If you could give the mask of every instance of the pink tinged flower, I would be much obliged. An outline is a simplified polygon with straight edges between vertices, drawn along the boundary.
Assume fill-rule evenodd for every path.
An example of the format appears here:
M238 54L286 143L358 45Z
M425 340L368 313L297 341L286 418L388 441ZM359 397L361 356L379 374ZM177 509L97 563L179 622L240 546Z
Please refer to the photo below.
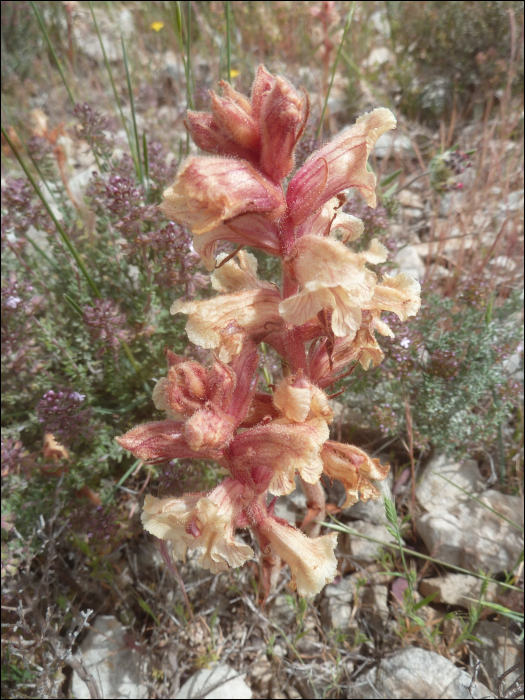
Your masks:
M274 405L290 420L301 423L309 419L322 418L329 424L333 421L333 411L329 405L327 395L320 389L303 376L302 369L295 375L291 375L282 379L275 389L272 397Z
M246 161L220 157L195 157L187 159L181 168L174 184L164 192L164 202L159 206L169 218L188 227L195 234L201 234L210 231L225 221L246 213L269 213L273 217L277 217L283 212L284 206L282 191L259 173Z
M297 591L299 595L307 597L313 596L320 592L325 585L333 580L337 572L337 561L334 552L337 542L337 534L333 532L327 535L310 539L303 533L282 520L268 517L259 526L260 532L270 541L272 549L289 565L292 573L291 588Z
M211 92L213 116L221 131L240 146L251 151L256 151L259 146L259 130L257 124L250 114L245 111L241 105L226 97L221 97Z
M228 362L241 351L243 344L249 336L263 336L268 332L282 326L282 320L279 311L280 293L272 289L254 289L223 295L203 301L195 302L176 301L171 308L171 314L185 313L190 316L185 328L188 337L194 344L207 349L217 349L219 359L224 362Z
M212 114L204 112L200 112L188 111L186 119L184 123L194 143L202 150L208 153L216 154L222 156L229 156L252 162L255 166L257 159L256 154L249 150L240 146L221 130Z
M214 573L241 566L255 555L248 545L236 541L234 537L235 527L245 501L246 487L233 479L227 478L206 497L201 494L188 494L180 498L168 498L160 499L147 495L141 519L146 530L157 537L172 542L176 558L184 561L187 550L200 549L199 564Z
M232 417L226 416L215 410L200 410L195 413L186 421L184 429L184 435L187 443L192 450L197 451L207 450L226 446L232 439L235 426Z
M196 362L191 361L170 351L166 350L169 367L168 376L159 380L156 385L153 392L153 399L157 409L167 411L169 416L190 416L207 405L211 405L218 410L223 410L228 404L233 394L237 380L236 376L232 369L217 360L211 368L206 368Z
M192 450L188 445L185 438L185 424L181 422L166 420L139 425L122 436L116 438L117 442L125 449L131 452L135 456L151 463L167 461L177 458L201 458L206 457L220 462L223 454L218 450L210 449L203 453Z
M252 115L258 122L266 99L276 81L276 77L269 73L264 66L260 65L252 87L252 95L251 99Z
M390 469L389 465L382 466L378 459L372 459L363 451L352 445L343 444L329 440L325 443L321 454L324 465L324 472L331 480L336 479L342 483L346 492L346 500L342 508L346 508L358 502L359 496L363 502L371 499L376 499L380 497L380 490L369 480L384 480Z
M321 387L327 387L334 382L338 374L343 372L351 363L360 362L365 370L369 368L370 364L377 366L383 361L384 355L377 341L365 324L357 332L354 338L337 338L329 352L329 347L327 341L323 341L320 345L315 348L309 359L310 378Z
M283 495L291 493L295 488L295 472L299 473L307 483L315 484L319 479L323 466L319 456L321 447L330 435L326 421L317 418L301 424L289 424L277 420L267 425L255 427L237 435L230 445L230 456L234 475L243 471L256 473L256 481L261 491L268 488L273 495Z
M261 146L261 168L274 182L279 182L290 173L294 165L294 152L296 144L302 132L307 115L305 100L300 97L288 81L281 77L277 77L270 91L264 100L260 116Z
M259 248L265 252L275 256L280 255L280 247L277 224L270 220L267 215L259 214L246 214L237 217L205 233L200 234L194 237L193 242L194 249L201 258L209 271L215 270L216 261L213 255L218 241L225 240L238 245L247 245Z
M389 129L396 128L396 119L389 109L379 108L360 117L354 126L345 131L321 149L313 153L290 182L287 192L287 199L293 225L298 226L330 199L348 188L356 187L371 207L376 207L376 176L366 170L366 163L369 155L378 138Z

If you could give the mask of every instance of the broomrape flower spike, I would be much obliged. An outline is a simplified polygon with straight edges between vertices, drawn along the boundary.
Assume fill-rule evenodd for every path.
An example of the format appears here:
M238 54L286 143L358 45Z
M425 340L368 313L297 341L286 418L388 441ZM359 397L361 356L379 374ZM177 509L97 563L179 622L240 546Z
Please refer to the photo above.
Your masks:
M213 459L228 475L211 493L189 493L180 498L146 497L141 521L148 532L172 543L174 558L184 560L188 550L198 550L200 564L215 573L243 565L255 552L235 534L249 528L261 551L261 578L268 594L284 559L292 571L291 587L302 596L314 596L337 575L336 533L313 537L273 514L275 498L293 492L298 474L307 495L309 511L304 523L324 517L325 503L320 475L341 481L347 494L344 507L381 496L373 482L385 478L389 470L357 447L328 440L333 413L324 390L360 362L365 369L380 364L384 356L374 334L394 336L380 313L393 312L404 322L420 308L420 285L406 274L381 278L368 266L384 262L388 251L375 239L366 252L354 253L347 244L362 235L363 222L341 211L347 189L356 187L370 207L376 207L376 176L366 169L367 159L378 137L397 124L389 109L379 108L361 116L356 124L311 155L285 188L283 180L293 172L295 150L310 111L307 95L260 66L249 99L221 80L222 95L211 93L211 113L188 111L186 126L195 144L208 155L186 158L175 181L165 192L161 208L171 221L188 228L193 236L193 247L210 272L215 297L200 301L175 300L170 313L188 315L186 331L190 341L213 352L209 367L166 350L167 373L156 385L152 396L157 409L165 413L165 419L140 425L117 439L121 446L151 464L182 458ZM269 394L257 391L258 345L263 342L275 350L287 370ZM244 250L247 245L282 259L282 283L280 287L258 278L256 257ZM219 241L231 243L232 253L215 253Z

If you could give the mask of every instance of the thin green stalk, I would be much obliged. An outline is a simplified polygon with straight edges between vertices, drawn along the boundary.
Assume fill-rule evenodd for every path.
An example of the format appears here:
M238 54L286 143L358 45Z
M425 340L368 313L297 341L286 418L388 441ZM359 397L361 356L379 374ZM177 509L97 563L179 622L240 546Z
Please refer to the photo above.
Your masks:
M125 341L121 341L122 346L126 355L132 366L132 367L137 374L139 374L140 367L139 366L135 359L131 350L128 345Z
M45 252L26 232L24 235L25 238L30 244L46 261L49 265L56 273L60 275L60 270L56 263L48 256Z
M146 198L148 197L150 184L149 175L149 161L148 154L147 139L146 134L144 131L142 138L143 161L144 165L144 171L146 187Z
M224 5L226 5L226 42L227 64L227 78L228 82L231 82L231 4L229 0Z
M482 506L510 524L515 528L521 532L524 533L524 528L517 523L508 518L485 503L475 496L470 493L447 478L441 474L435 472L431 472L434 474L443 479L456 488L461 491L465 494L470 498L478 503Z
M187 5L187 15L186 38L186 61L188 70L187 81L187 85L188 103L193 110L192 81L192 73L193 75L191 56L191 8L192 4L190 0Z
M10 123L21 143L27 155L30 159L35 169L46 188L52 199L66 219L68 218L67 212L63 209L49 185L38 164L34 159L26 144L21 132L16 127L4 102L1 100L1 107L5 114L7 119Z
M50 216L58 232L64 243L69 250L95 296L101 298L100 292L81 259L79 254L60 223L55 216L47 201L28 168L9 136L3 125L1 125L1 132L6 140L34 189Z
M187 93L187 101L189 109L194 109L193 99L191 89L191 58L190 54L186 57L184 48L183 33L182 12L179 0L172 0L172 7L175 20L175 33L177 37L185 72ZM187 42L188 53L191 45L191 36Z
M89 0L89 4L95 28L101 48L105 64L110 80L114 96L116 101L132 156L137 174L139 173L137 159L133 148L133 144L122 108L122 105L116 88L111 69L99 29L95 14L93 8L91 0Z
M359 537L375 543L385 547L401 551L405 554L428 561L452 570L478 578L483 580L487 580L487 576L457 566L402 546L397 543L389 543L363 534L339 523L334 519L333 523L324 522L320 523L321 525L337 531ZM488 580L496 583L500 586L510 589L518 591L522 594L522 590L518 587L508 583L489 578Z
M33 0L29 0L41 29L49 49L52 55L58 69L63 82L69 97L74 106L76 103L71 90L66 79L63 69L54 49L42 17Z
M345 40L347 32L350 26L355 8L356 2L354 0L351 5L347 18L335 62L332 70L332 74L321 115L320 121L316 136L317 140L319 140L321 136L324 119L329 97L334 80L337 67Z
M135 142L135 152L137 156L138 174L139 178L144 186L144 179L140 155L140 142L138 134L134 101L128 64L127 55L123 39L121 35L121 43L124 61L127 82L132 120Z

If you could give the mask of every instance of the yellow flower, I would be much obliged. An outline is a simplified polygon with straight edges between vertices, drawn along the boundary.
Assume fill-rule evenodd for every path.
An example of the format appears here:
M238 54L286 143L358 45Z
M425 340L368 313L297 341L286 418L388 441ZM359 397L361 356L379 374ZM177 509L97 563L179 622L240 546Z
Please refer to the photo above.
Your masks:
M155 21L150 24L150 28L154 30L155 32L159 32L164 26L164 23L160 21Z

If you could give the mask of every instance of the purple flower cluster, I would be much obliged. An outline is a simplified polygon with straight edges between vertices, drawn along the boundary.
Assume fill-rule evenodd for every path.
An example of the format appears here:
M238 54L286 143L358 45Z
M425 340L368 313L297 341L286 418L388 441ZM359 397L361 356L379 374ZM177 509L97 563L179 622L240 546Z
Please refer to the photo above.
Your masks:
M75 130L78 137L83 139L88 143L96 157L106 160L111 155L113 148L112 142L105 131L107 131L108 121L86 103L76 105L73 112L79 123Z
M86 536L91 548L95 549L96 551L106 553L119 543L122 530L117 509L100 505L93 509L93 503L89 503L75 508L70 517L70 525L73 530Z
M32 285L24 282L19 282L13 274L9 281L2 280L6 283L1 287L1 297L2 319L5 320L12 315L16 313L23 313L27 315L31 314L41 299L32 294L34 288Z
M27 356L34 349L33 332L33 325L31 321L31 315L35 313L42 303L43 297L35 295L32 285L18 280L13 271L8 280L2 279L1 296L1 309L2 313L1 332L1 353L3 358L9 358L5 370L16 371L23 367L27 368L32 365Z
M90 424L92 415L91 408L81 409L86 396L74 391L62 389L55 391L49 390L38 403L36 410L39 421L43 426L45 431L52 433L59 442L68 447L90 437L93 433L93 428Z
M147 145L148 158L149 198L154 200L159 199L167 183L172 182L175 178L178 166L176 158L168 159L166 152L161 143L154 141Z
M155 282L162 287L168 287L179 286L184 287L187 299L193 297L198 289L207 286L210 277L196 271L201 265L200 258L194 251L191 244L191 235L180 225L170 222L165 227L148 234L143 234L140 244L153 251L160 266L160 271L155 274Z
M1 222L2 232L2 250L9 242L16 245L16 239L6 238L9 234L22 237L26 234L28 229L32 226L36 229L45 231L49 233L53 230L53 225L51 220L40 201L35 201L34 191L26 179L14 179L8 178L2 186L2 212Z
M91 336L94 341L102 344L96 355L97 357L101 357L108 349L112 350L114 354L117 354L120 343L129 339L129 332L123 328L127 322L127 318L125 314L121 313L114 301L107 299L95 299L92 306L85 307L83 319L90 332Z
M2 478L12 474L20 473L21 470L27 475L33 463L33 459L29 456L22 443L14 438L5 438L1 436L1 474Z
M394 254L397 250L398 241L393 238L389 238L385 239L385 234L389 226L389 217L387 209L379 203L375 209L371 209L363 200L353 199L349 199L343 207L342 211L361 219L364 225L364 230L362 235L358 242L359 246L365 248L374 237L382 237L382 243Z

